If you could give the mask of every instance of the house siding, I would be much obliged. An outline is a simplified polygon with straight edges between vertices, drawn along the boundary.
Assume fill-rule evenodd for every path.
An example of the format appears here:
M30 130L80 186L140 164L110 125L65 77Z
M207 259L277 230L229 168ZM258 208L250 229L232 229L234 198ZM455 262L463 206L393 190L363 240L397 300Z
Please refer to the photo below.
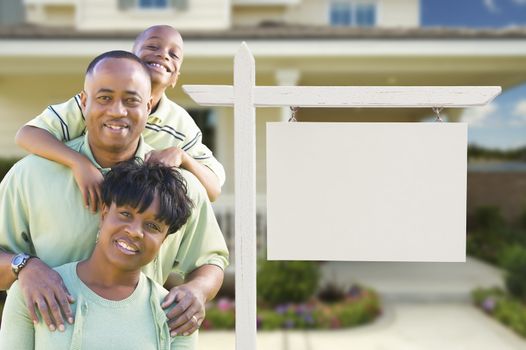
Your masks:
M119 9L118 0L79 0L78 11L76 26L79 30L142 30L147 27L153 25L163 23L176 25L179 30L198 30L225 29L230 27L230 4L228 0L199 0L189 1L187 9L178 11L177 9L157 10L147 10L136 8L124 10Z
M26 8L26 21L29 23L51 27L71 27L75 25L75 7L70 5L28 5Z
M380 2L378 12L378 22L381 27L420 27L420 0L386 0Z
M304 0L296 5L286 6L235 6L233 12L233 23L236 25L256 25L261 22L268 21L283 22L291 24L326 26L330 24L330 8L331 0ZM377 4L377 27L418 27L420 23L420 17L419 0L367 0L367 2L373 2Z

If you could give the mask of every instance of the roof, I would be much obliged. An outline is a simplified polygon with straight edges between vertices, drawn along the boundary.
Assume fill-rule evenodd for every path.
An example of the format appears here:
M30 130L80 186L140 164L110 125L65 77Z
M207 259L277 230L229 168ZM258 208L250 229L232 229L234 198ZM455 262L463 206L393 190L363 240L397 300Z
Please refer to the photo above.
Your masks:
M199 31L193 30L181 31L186 40L229 40L252 39L273 40L346 39L451 39L526 39L526 27L513 27L501 29L488 28L484 29L432 27L416 28L358 28L315 26L289 25L277 23L264 23L263 25L255 26L234 27L227 30L213 30ZM81 31L71 27L48 27L25 24L10 26L0 26L0 39L10 39L21 40L25 39L94 40L134 39L139 31Z

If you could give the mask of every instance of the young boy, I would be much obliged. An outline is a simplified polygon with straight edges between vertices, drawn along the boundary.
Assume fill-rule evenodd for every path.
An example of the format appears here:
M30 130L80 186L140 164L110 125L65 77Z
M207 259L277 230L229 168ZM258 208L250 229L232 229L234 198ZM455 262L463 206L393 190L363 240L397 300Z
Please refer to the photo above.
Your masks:
M194 174L204 186L212 202L218 197L225 179L224 168L215 158L210 150L201 142L202 134L190 115L181 107L166 97L165 90L176 85L183 59L183 41L181 36L172 26L158 25L149 28L139 34L134 43L133 53L146 63L150 71L152 83L152 93L153 105L143 136L146 143L156 149L149 154L146 159L186 169ZM71 168L84 199L84 205L96 213L100 199L100 187L103 177L99 170L84 156L62 144L85 133L85 121L80 106L80 93L64 103L50 106L39 115L22 127L18 132L15 139L17 144L28 151L40 156L60 163ZM114 110L115 118L124 118L120 110Z

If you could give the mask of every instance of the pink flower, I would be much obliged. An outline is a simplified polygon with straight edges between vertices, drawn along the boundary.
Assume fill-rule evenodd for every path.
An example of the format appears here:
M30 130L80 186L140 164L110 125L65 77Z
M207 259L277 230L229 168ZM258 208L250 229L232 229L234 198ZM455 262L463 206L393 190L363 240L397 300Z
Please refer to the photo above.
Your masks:
M222 298L217 301L217 308L221 311L228 311L234 308L235 304L230 300L227 298Z

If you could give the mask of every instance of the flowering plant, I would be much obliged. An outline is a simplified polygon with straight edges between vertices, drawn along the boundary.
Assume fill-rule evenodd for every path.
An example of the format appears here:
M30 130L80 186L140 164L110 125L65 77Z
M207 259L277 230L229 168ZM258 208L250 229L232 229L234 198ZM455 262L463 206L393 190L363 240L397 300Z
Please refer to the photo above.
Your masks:
M258 329L263 330L288 329L335 329L360 325L370 322L376 318L381 312L379 299L375 291L358 286L352 286L344 295L343 299L333 302L326 302L314 297L305 302L295 303L284 303L273 306L267 303L258 304L257 325ZM202 325L203 330L233 329L235 324L235 301L225 298L220 298L215 302L207 304L206 317Z

